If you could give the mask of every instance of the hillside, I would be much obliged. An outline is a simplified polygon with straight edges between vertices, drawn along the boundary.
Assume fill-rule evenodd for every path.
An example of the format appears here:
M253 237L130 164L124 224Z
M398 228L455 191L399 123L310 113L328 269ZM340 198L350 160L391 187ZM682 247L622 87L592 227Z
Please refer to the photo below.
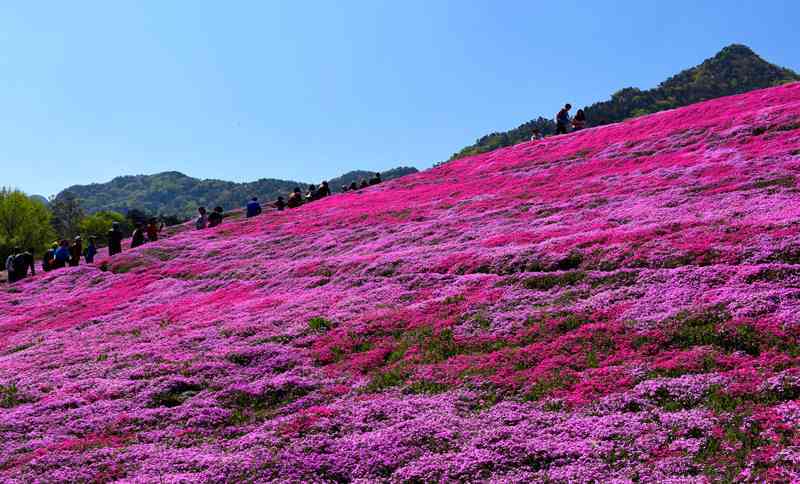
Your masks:
M699 65L685 70L659 84L655 89L643 90L633 87L624 88L612 95L610 100L596 103L583 108L590 126L600 126L647 114L684 106L701 101L738 94L800 80L800 75L788 69L771 64L763 59L746 46L734 44L724 48L712 58L707 59ZM525 123L509 131L492 133L482 137L472 144L452 156L456 158L487 152L501 147L510 146L530 139L534 128L548 135L555 132L554 116L562 104L554 104L552 113Z
M297 209L234 222L201 232L188 231L101 262L103 268L83 266L41 276L0 293L0 481L13 482L519 482L788 482L800 479L800 189L800 83L715 100L464 159L354 193L337 195Z
M124 176L115 178L109 182L71 186L60 193L57 197L62 197L67 192L75 194L80 200L82 208L90 213L106 210L111 210L124 213L131 209L138 209L152 214L175 215L185 218L193 217L198 206L213 207L219 205L227 209L242 207L252 196L257 196L263 200L274 200L280 195L285 195L297 186L306 188L310 182L301 182L273 179L263 179L253 182L240 183L218 180L193 178L179 172L165 172L153 175ZM393 169L383 173L386 180L416 172L415 168L402 167ZM330 181L335 183L344 178L366 174L372 172L356 171ZM333 184L337 189L339 185Z

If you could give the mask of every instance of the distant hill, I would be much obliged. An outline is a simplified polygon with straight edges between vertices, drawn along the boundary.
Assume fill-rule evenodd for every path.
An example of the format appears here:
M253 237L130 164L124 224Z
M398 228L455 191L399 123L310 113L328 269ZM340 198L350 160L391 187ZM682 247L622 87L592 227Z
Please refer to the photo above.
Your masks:
M627 87L613 94L610 100L596 103L584 108L590 126L600 126L655 112L689 105L697 102L774 86L800 80L800 75L790 70L767 62L745 45L734 44L724 48L713 57L699 65L683 71L661 83L655 89L643 90L633 87ZM535 127L547 135L555 133L554 112L551 116L538 118L525 123L509 131L492 133L479 139L473 144L453 155L452 159L487 152L500 147L510 146L530 139ZM561 108L560 103L554 102L554 109Z
M346 173L339 177L329 180L329 183L334 192L340 192L343 185L349 186L353 182L359 183L363 179L368 179L372 177L375 172L357 170ZM412 167L400 167L385 171L380 173L383 180L389 180L417 172L418 170Z
M142 210L150 214L174 215L185 218L191 217L198 206L202 205L211 207L219 205L227 209L243 206L250 197L256 196L263 200L269 200L288 193L296 186L307 187L309 183L275 179L261 179L253 182L239 183L219 180L194 178L175 171L171 171L150 175L120 176L106 183L72 186L59 193L56 198L62 197L68 192L77 196L83 209L88 213L109 210L125 213L132 209ZM337 189L345 181L370 175L374 172L354 171L330 181L331 186ZM385 180L416 172L415 168L402 167L381 173Z
M49 200L45 197L41 195L33 194L35 195L30 195L29 198L35 201L37 201L45 205L45 206L49 206Z

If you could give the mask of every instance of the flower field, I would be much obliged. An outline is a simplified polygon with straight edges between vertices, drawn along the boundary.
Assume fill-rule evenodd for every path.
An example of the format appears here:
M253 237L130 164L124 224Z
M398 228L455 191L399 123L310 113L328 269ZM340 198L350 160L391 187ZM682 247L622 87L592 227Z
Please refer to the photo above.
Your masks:
M0 290L0 482L538 482L626 482L791 481L800 479L800 83L713 101L463 159L358 192L334 196L294 210L235 220L205 231L186 231L88 266L52 272Z

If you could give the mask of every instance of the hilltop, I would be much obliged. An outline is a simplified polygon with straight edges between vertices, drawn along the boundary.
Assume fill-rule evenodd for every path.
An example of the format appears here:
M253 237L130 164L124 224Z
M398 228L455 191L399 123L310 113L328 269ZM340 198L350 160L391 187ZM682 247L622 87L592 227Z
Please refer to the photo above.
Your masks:
M590 126L602 126L634 117L679 107L706 100L738 94L800 80L800 75L790 70L767 62L745 45L733 44L724 48L714 56L706 60L699 65L685 70L659 84L656 88L645 90L633 87L626 87L613 94L610 100L596 103L584 108ZM555 132L554 114L561 105L556 105L552 114L529 121L509 131L492 133L477 140L475 144L462 149L451 158L458 158L486 152L502 147L510 146L530 139L534 129L539 129L542 133L551 134Z
M790 481L799 479L800 397L800 197L800 83L702 103L459 160L354 193L336 195L295 210L268 213L200 232L188 230L89 267L67 268L0 291L0 480L18 482L262 482L266 481L363 482L625 482Z
M72 186L59 193L56 198L63 197L68 193L76 195L80 201L82 208L88 213L109 210L125 213L132 209L142 210L147 213L169 215L188 218L194 215L198 206L213 207L219 205L228 209L240 207L253 196L257 196L263 200L274 200L280 195L285 195L298 185L305 189L311 182L302 182L274 179L262 179L252 182L240 183L210 179L199 179L174 171L148 175L122 176L105 183ZM349 184L352 179L374 174L374 172L353 171L329 181L336 191L344 179ZM417 168L399 167L382 173L384 179L387 180L417 172ZM321 180L313 182L318 184Z

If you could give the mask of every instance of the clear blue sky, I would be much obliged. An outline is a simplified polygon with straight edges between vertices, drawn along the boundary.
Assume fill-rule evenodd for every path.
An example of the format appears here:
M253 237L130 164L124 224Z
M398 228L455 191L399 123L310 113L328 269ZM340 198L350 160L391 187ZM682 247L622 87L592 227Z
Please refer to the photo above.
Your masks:
M427 168L488 132L509 129L540 114L550 116L567 100L579 106L603 99L623 86L651 87L680 70L698 63L729 43L745 43L771 62L800 70L797 30L800 1L469 1L421 0L385 1L121 1L5 2L0 6L0 184L48 196L70 185L109 180L118 175L178 170L197 177L244 181L267 177L317 181L353 169L384 169L403 164Z

